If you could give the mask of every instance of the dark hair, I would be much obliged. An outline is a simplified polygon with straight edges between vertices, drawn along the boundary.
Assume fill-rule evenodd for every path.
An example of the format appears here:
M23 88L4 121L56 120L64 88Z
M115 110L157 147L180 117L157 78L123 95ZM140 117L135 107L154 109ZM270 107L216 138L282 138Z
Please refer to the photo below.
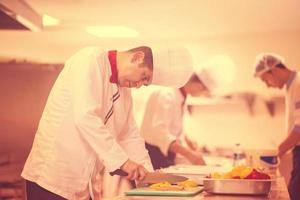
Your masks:
M142 46L138 47L128 50L128 52L134 52L141 51L145 54L144 61L142 64L142 65L147 67L152 70L153 70L153 57L151 48L146 46Z
M283 63L279 63L274 66L281 69L287 69L285 65ZM273 74L271 73L273 73L272 70L270 70L265 73Z
M193 82L202 83L202 82L197 75L198 74L193 73L188 82Z
M282 63L280 63L275 66L276 67L283 69L286 69L286 66Z
M193 83L203 84L202 85L203 87L207 89L206 85L204 84L196 73L193 73L186 84Z

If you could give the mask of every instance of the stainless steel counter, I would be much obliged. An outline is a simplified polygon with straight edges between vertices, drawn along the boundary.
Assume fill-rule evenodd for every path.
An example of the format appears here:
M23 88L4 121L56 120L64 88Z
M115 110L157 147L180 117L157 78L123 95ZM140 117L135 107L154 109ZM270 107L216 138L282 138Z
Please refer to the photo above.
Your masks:
M279 177L272 184L270 193L266 196L256 196L234 195L219 195L209 194L205 192L203 192L195 196L191 197L176 197L154 196L125 196L123 195L116 197L110 200L169 200L180 200L203 200L250 200L252 199L257 200L264 200L268 199L275 200L290 200L289 196L285 182L283 177Z

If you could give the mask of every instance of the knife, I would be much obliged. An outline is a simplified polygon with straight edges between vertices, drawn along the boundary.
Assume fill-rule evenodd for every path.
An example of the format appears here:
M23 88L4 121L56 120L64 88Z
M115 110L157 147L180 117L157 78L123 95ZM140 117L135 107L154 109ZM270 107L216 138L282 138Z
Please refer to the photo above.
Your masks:
M181 182L186 180L189 179L183 176L180 176L169 173L157 172L148 172L145 177L141 182L149 184L157 183L166 181L172 184L176 184L177 182ZM128 174L124 171L120 169L118 169L113 172L110 172L110 174L111 176L116 175L123 176L127 176Z

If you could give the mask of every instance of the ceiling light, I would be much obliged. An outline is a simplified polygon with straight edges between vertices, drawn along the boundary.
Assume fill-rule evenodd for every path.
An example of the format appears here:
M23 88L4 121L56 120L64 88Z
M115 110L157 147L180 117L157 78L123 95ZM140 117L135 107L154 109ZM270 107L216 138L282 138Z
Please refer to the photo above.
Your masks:
M122 26L89 26L87 27L86 28L86 32L88 32L88 33L98 37L113 38L131 38L136 37L138 36L138 32L132 29Z
M60 20L51 16L50 16L46 14L44 14L43 17L43 26L56 26L60 24Z
M15 17L17 21L18 20L21 24L23 24L31 30L35 32L37 32L41 31L41 27L38 26L31 21L26 18L24 18L24 17L20 15L16 15Z

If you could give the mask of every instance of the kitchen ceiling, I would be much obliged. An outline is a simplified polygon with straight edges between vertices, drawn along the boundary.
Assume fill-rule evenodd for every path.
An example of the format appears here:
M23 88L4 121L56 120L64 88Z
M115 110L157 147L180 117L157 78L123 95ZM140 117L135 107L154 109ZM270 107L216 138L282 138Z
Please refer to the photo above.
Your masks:
M257 92L263 96L272 95L271 91L280 91L267 89L263 83L253 78L252 73L253 60L256 54L266 50L272 50L284 56L291 66L300 68L300 0L25 0L39 15L46 14L59 20L60 24L56 26L48 26L38 32L15 30L0 30L0 62L15 59L20 60L24 59L47 63L61 63L77 50L87 45L95 45L115 47L125 45L132 46L139 42L175 43L181 41L198 45L199 53L199 60L204 60L217 53L221 53L230 56L238 66L237 75L237 80L225 90L232 92L239 91ZM51 77L51 73L46 76L37 75L33 72L20 76L25 80L26 84L22 84L22 79L13 73L5 74L3 68L0 72L3 82L2 86L8 89L5 95L8 103L21 102L12 107L15 112L11 112L11 109L7 109L11 115L2 115L8 119L14 119L5 123L6 126L2 126L0 145L19 149L22 144L31 145L30 135L33 129L32 119L38 120L36 109L42 109L42 105L36 104L41 98L33 98L38 94L43 94L45 98L49 90L48 85L53 82L46 77ZM91 35L84 30L88 26L124 26L137 32L138 36L134 38L101 38ZM30 110L30 116L18 115L19 107ZM21 88L20 93L10 89L14 87ZM135 93L137 97L145 97L145 93ZM45 90L43 84L48 84ZM249 125L254 125L252 120ZM26 83L35 83L31 85Z
M141 37L193 37L217 35L259 32L265 32L289 30L300 30L300 1L296 0L288 0L284 1L280 0L253 0L249 1L233 0L224 1L220 0L188 0L184 1L180 0L154 0L150 1L142 0L61 0L56 2L52 0L26 0L35 10L41 14L48 14L61 20L61 26L51 31L65 31L70 30L78 32L87 25L120 25L127 26L138 31Z
M25 1L21 0L13 0L15 1L7 0L1 0L0 3L0 29L11 30L29 30L36 31L41 30L42 24L42 17L31 8Z
M87 45L93 45L118 43L116 44L129 43L132 41L166 41L171 42L181 40L188 40L192 41L201 38L208 38L232 35L283 32L291 32L300 31L300 0L253 0L249 1L233 0L224 1L220 0L153 0L149 1L143 0L62 0L58 1L48 0L27 0L26 2L40 15L46 14L61 20L58 26L45 27L41 32L15 31L0 30L0 38L2 45L0 45L0 57L21 57L32 58L38 60L37 54L32 55L26 52L32 52L32 48L38 49L41 52L47 52L55 57L55 50L50 47L63 48L70 54L80 47ZM84 30L88 26L123 26L138 32L137 38L99 38L89 34ZM47 60L51 62L51 55Z

